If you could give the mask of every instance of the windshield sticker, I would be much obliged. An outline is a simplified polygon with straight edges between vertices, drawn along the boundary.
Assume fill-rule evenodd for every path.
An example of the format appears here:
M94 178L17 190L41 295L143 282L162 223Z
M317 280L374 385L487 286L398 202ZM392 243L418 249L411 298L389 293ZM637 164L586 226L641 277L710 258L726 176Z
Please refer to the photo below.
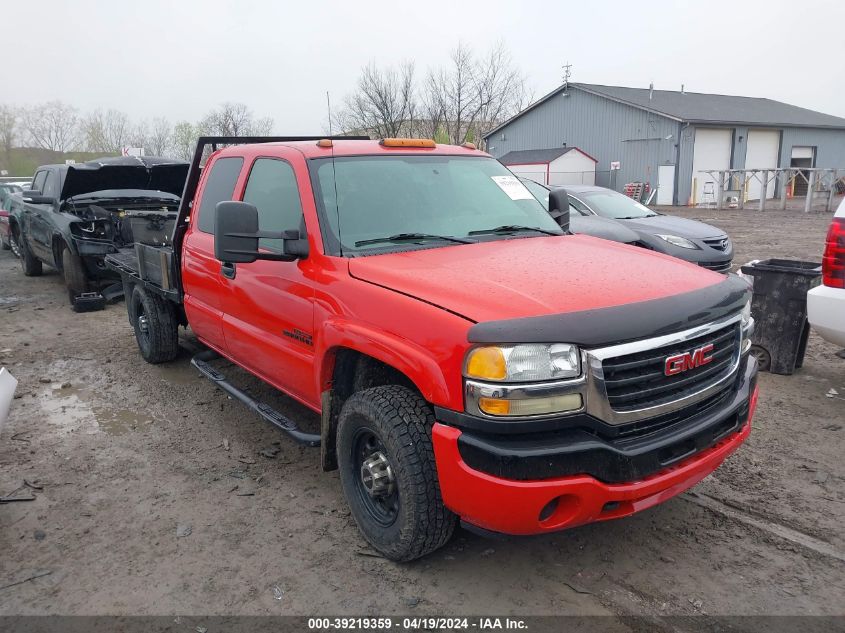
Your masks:
M514 176L491 176L491 179L513 200L530 200L534 198L528 189Z

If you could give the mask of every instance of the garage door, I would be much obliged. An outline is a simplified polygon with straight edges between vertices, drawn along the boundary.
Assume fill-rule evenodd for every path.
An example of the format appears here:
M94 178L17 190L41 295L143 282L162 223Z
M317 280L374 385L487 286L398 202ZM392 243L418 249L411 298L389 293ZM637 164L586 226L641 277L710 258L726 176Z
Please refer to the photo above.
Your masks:
M745 169L775 169L778 165L778 160L780 141L780 132L776 130L750 130L748 134L745 165ZM758 174L748 183L748 199L759 200L762 187L762 174ZM766 191L766 199L773 198L775 193L774 175L770 173Z
M695 134L695 139L693 157L693 179L692 190L694 194L694 204L702 201L705 189L714 191L712 201L715 202L715 194L717 190L715 178L704 171L707 170L725 170L730 168L732 136L732 129L719 129L697 128Z

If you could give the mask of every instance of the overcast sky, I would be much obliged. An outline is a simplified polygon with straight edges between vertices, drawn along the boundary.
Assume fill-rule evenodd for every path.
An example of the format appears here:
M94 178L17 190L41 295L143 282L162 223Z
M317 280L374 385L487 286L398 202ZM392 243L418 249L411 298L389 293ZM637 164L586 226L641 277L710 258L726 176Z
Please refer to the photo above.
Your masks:
M60 99L84 110L118 108L137 119L161 116L194 121L221 101L244 101L259 116L273 116L278 134L321 134L326 118L325 94L328 89L336 106L353 87L360 68L372 60L383 66L413 59L421 76L428 67L443 64L458 40L481 52L502 39L538 97L559 86L564 62L573 64L572 81L627 86L678 89L683 82L688 91L767 97L845 117L845 3L835 0L663 2L644 0L637 2L530 2L522 0L387 2L314 0L294 3L264 0L141 0L129 2L84 0L27 2L5 0L2 9L2 67L20 80L0 82L0 102L21 104Z

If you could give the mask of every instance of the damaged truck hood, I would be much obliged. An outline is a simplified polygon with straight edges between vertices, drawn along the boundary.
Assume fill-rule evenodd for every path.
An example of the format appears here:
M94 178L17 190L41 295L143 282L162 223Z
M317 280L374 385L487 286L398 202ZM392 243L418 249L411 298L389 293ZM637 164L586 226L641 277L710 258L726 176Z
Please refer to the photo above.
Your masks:
M680 260L640 248L583 235L502 240L349 259L349 271L353 277L399 292L437 306L476 322L539 316L610 307L668 297L720 283L726 277Z
M63 183L60 199L64 200L84 194L106 190L141 190L166 192L178 196L182 194L188 170L188 162L150 157L127 157L125 158L106 158L79 164L69 165Z

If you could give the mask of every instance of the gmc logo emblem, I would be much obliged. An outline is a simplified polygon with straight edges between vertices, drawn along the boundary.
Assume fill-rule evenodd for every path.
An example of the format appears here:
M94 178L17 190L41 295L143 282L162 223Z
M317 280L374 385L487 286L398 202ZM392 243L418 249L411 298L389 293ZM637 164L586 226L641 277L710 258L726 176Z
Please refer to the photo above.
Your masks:
M714 344L709 344L696 349L691 352L670 356L665 359L664 372L666 376L671 376L679 374L695 368L703 366L712 362L713 358L711 354L714 348Z

